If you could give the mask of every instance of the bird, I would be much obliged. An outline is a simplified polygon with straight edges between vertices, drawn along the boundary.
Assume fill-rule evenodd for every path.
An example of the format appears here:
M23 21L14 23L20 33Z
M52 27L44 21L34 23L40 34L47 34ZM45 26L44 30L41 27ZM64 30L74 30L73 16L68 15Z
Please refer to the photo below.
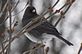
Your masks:
M46 33L47 34L53 35L65 42L66 44L70 46L73 46L73 44L67 40L63 38L59 32L58 31L49 21L46 20L45 22L44 22L38 26L29 31L29 32L24 33L25 35L28 35L29 34L31 38L39 39L40 37L42 37L42 34ZM24 27L26 24L28 24L31 20L35 19L36 17L40 16L38 15L34 6L28 6L25 11L22 19L22 26ZM29 33L27 34L27 33ZM29 36L28 37L29 38ZM31 39L31 40L33 40ZM31 36L32 36L32 37ZM37 41L38 41L38 40Z

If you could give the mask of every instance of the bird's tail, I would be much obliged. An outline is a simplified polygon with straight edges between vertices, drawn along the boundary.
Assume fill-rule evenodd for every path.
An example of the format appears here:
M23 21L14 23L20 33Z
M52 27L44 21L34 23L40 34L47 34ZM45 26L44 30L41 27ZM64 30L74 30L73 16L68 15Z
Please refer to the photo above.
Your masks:
M70 46L73 46L73 44L67 40L63 38L59 32L58 32L56 28L53 28L53 31L55 32L51 32L52 34L56 36L56 37L60 39Z
M73 46L73 44L67 40L62 37L63 36L57 35L56 37L62 40L67 44L70 46Z
M50 30L46 32L49 34L55 35L55 36L63 41L70 46L72 45L73 47L73 44L67 40L63 38L59 32L55 29L56 30L52 31Z

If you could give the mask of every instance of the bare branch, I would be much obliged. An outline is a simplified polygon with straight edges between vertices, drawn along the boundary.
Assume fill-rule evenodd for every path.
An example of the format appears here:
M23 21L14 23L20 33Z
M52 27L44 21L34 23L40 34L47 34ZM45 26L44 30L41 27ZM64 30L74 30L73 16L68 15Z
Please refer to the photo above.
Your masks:
M82 49L82 42L81 45L79 49L78 54L80 54L80 53Z

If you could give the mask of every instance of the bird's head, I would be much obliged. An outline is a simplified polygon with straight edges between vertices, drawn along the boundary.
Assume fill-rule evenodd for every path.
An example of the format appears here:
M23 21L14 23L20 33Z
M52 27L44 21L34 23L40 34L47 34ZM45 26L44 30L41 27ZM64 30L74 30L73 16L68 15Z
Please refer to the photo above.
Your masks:
M26 12L27 12L30 13L28 12L35 14L36 14L36 10L35 7L31 6L29 6L26 8Z

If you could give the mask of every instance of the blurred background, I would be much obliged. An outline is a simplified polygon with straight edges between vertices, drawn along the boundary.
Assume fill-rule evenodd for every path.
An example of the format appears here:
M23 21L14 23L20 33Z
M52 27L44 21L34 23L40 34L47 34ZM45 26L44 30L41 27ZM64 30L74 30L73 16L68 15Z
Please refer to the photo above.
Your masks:
M69 46L67 45L62 41L57 38L53 39L55 38L51 38L49 37L54 35L44 34L45 37L43 38L48 38L48 40L46 40L47 44L46 42L45 47L41 47L36 50L29 53L25 53L28 51L38 45L38 44L33 42L26 37L25 38L24 34L20 35L20 37L16 38L11 42L10 43L10 47L5 48L5 46L9 43L4 41L6 40L13 37L15 34L21 30L19 29L22 29L21 21L25 10L26 8L27 6L28 8L28 1L30 1L35 8L36 8L36 12L40 15L44 13L48 8L53 6L58 0L4 0L0 0L0 54L82 54L82 52L78 53L82 42L82 35L81 37L82 33L82 4L81 6L82 0L75 0L75 1L71 6L64 16L64 18L62 18L59 22L56 27L58 31L62 34L62 38L63 37L74 44L74 46ZM58 10L67 2L72 1L73 0L59 0L59 1L53 9L53 12L50 12L44 16L46 17L50 15L57 10ZM48 19L54 26L60 17L61 15L60 13L56 13L58 14L54 14L51 18L50 16L50 19ZM64 11L66 10L68 6L66 6L60 11ZM49 51L46 53L44 53L44 51ZM14 25L17 23L17 24L15 27ZM12 34L10 33L11 31L12 33ZM11 27L10 25L11 23ZM12 37L10 37L11 35Z

